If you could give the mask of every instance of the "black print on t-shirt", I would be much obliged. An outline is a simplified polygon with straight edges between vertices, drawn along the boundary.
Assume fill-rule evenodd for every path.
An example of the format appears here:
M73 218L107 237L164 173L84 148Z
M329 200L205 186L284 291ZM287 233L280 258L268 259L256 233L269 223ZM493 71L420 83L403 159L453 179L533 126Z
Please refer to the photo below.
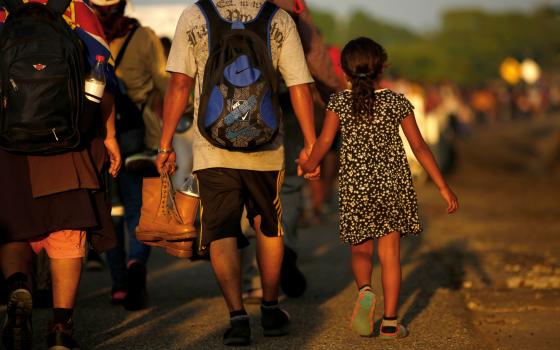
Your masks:
M234 22L234 21L247 22L251 21L254 17L250 15L243 13L238 9L226 9L222 11L226 12L225 13L225 18L226 20Z
M196 46L200 40L206 38L207 34L207 29L206 25L196 25L191 29L187 31L187 38L191 46Z
M247 7L251 6L254 8L259 8L262 6L263 2L262 1L258 1L252 0L254 1L246 0L241 0L239 4L236 5L238 6L242 6ZM231 7L235 6L233 0L219 0L215 2L216 7L221 8L219 9L226 7Z
M276 42L278 46L277 47L278 49L282 48L282 47L284 40L284 35L282 31L280 29L277 23L273 22L271 25L270 33L271 35L271 40L272 42Z
M222 8L228 6L233 6L233 0L220 0L215 3L218 8Z
M235 21L248 22L254 19L254 16L242 12L239 8L252 6L254 8L259 8L263 5L261 1L242 0L239 4L233 5L233 0L220 0L215 3L220 12L227 21ZM201 40L206 39L208 33L206 25L195 25L193 28L187 31L187 38L191 46L196 46ZM276 43L276 48L281 50L285 38L283 33L277 23L273 22L271 25L271 42ZM232 9L225 8L227 7L232 7Z

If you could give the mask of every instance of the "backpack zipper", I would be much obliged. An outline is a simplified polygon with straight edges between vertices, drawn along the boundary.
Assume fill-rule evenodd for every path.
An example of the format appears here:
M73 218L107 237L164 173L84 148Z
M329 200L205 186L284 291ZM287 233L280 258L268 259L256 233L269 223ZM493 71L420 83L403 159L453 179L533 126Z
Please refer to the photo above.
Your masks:
M56 128L52 128L51 130L57 142L59 141L59 139L56 133Z

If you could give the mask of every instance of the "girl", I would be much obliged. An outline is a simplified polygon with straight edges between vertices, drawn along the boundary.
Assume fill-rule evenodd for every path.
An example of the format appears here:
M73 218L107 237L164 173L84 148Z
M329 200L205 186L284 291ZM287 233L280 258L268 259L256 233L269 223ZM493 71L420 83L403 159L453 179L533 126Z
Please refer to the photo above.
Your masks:
M371 289L371 279L373 266L374 238L378 240L378 254L382 269L382 281L384 297L384 315L379 334L382 339L395 339L405 337L408 333L407 329L397 321L397 306L401 279L400 254L400 236L417 235L422 231L418 218L417 201L402 141L399 135L399 125L402 127L415 155L439 189L443 198L447 203L447 213L454 213L458 207L458 200L443 178L431 152L419 132L410 102L402 95L387 89L375 90L387 59L385 51L379 44L368 38L359 38L349 42L342 51L341 64L350 89L332 95L328 104L324 127L308 159L300 164L302 173L309 173L319 165L323 157L330 148L337 131L341 128L342 144L340 159L340 238L351 245L352 269L359 292L351 322L352 329L362 336L372 336L376 298Z

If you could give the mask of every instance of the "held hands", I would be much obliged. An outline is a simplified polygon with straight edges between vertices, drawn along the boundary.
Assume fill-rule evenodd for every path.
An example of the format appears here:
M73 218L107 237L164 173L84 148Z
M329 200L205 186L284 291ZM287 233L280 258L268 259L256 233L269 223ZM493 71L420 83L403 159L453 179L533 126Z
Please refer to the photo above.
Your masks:
M104 145L108 153L110 161L110 166L108 172L115 178L120 170L122 164L122 160L118 143L115 137L109 137L104 140Z
M312 150L312 146L304 148L300 153L299 158L295 161L298 165L297 173L298 177L303 175L305 179L312 181L319 180L320 176L321 170L320 166L312 167L312 164L308 160Z
M440 190L440 193L444 200L446 201L447 205L447 210L448 214L452 214L453 213L457 210L459 205L458 202L458 198L450 188L447 186Z

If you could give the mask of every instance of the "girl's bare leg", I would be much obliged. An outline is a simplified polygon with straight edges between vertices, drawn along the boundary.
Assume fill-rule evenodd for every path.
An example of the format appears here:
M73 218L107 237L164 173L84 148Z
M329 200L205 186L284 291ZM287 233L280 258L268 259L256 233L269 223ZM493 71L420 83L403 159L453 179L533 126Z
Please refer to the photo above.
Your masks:
M393 317L397 316L397 310L399 293L401 281L400 248L400 234L397 232L391 232L391 233L378 239L378 254L382 269L382 282L384 297L384 312L386 317Z
M367 285L371 286L371 279L373 268L374 240L368 240L363 243L351 246L351 259L352 269L356 283L358 288L362 288L362 287Z

